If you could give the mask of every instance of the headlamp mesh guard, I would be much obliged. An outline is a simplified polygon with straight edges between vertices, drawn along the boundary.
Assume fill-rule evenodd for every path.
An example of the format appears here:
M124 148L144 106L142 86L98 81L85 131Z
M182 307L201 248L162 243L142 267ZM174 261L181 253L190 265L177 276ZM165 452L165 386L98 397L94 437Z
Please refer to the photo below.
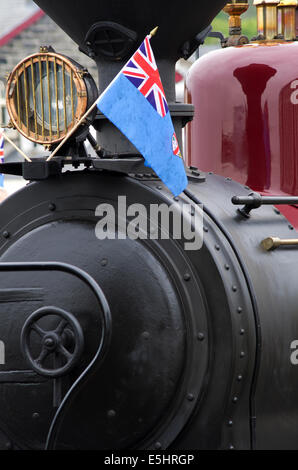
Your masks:
M26 58L15 67L10 76L7 83L6 100L7 108L14 127L24 136L33 142L45 145L50 145L59 143L83 115L87 109L88 98L83 69L78 68L71 60L57 53L48 52L35 54Z

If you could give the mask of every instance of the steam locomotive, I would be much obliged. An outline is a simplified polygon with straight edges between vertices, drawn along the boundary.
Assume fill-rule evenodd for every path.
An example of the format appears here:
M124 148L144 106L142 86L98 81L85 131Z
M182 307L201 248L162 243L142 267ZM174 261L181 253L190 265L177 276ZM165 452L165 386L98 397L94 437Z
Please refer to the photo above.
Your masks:
M128 140L99 112L92 112L52 160L34 159L30 162L2 163L0 173L22 175L29 184L0 204L0 410L0 449L115 450L288 449L298 449L298 392L297 237L297 128L296 20L296 2L258 1L258 37L251 43L242 35L240 16L248 7L247 2L216 0L179 0L146 2L105 0L35 1L99 66L99 90L85 68L47 46L18 64L7 81L7 104L13 126L29 139L54 150L109 83L152 28L159 24L159 32L152 41L178 140L182 145L182 129L187 125L185 161L189 185L179 197L174 197ZM149 209L150 205L203 208L203 243L200 250L185 250L186 237L174 238L172 220L168 237L99 239L95 234L98 205L108 205L118 209L119 196L126 198L127 205L140 204ZM224 48L199 59L192 67L187 78L187 103L175 102L175 63L180 57L189 58L210 33L210 22L224 6L230 17L230 38L221 38ZM88 155L86 140L94 147L95 158ZM89 130L91 125L98 131L96 141ZM126 215L124 227L131 223L130 215Z

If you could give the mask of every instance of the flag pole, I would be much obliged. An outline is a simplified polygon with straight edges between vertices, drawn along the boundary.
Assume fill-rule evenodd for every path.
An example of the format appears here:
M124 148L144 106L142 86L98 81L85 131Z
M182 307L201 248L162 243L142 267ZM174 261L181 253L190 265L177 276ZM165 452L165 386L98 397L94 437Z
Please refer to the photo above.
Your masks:
M17 145L8 137L4 131L1 131L1 133L6 141L8 141L28 162L32 162L32 161Z
M65 137L56 148L50 155L47 159L46 161L50 161L57 153L60 149L66 142L74 133L82 123L96 106L98 102L102 95L101 95L85 113L76 124Z
M114 78L108 86L101 94L88 110L85 113L76 124L64 138L56 148L50 155L47 159L46 161L50 161L57 153L66 142L75 132L82 123L96 106L97 104L104 95L118 78L122 72L123 68L119 71L119 72ZM159 27L155 27L150 33L150 37L152 38L156 33Z

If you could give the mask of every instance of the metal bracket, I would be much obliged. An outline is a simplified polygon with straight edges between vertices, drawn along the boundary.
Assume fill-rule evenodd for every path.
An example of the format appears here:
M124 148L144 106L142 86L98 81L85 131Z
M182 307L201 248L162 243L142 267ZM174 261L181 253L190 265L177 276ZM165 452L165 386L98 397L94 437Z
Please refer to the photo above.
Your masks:
M106 60L117 61L122 60L127 57L131 49L135 45L138 36L136 32L131 30L120 24L109 21L99 21L91 26L85 37L85 46L81 50L89 55L93 59L99 55L103 56Z
M212 26L210 24L209 26L199 33L197 35L194 39L185 42L182 47L181 50L182 57L186 60L202 45L203 45L206 39L209 35L212 30Z
M127 174L132 174L139 173L146 174L154 171L144 165L144 159L140 156L121 158L115 156L110 158L79 158L74 160L70 157L56 157L49 161L43 158L39 159L35 158L32 162L13 162L0 164L0 173L21 176L26 180L31 181L47 180L49 177L58 176L62 173L62 169L67 165L70 165L77 169L82 164L87 168L91 168L95 170L104 170Z
M206 175L205 173L200 171L197 167L190 166L190 167L186 169L187 176L189 181L191 182L198 183L202 183L206 181Z

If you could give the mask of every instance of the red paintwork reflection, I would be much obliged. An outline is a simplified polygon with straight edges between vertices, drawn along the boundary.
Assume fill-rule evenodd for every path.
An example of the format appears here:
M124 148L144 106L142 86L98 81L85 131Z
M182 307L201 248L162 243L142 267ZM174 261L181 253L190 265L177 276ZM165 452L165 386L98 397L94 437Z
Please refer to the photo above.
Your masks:
M264 45L251 45L216 51L204 56L195 63L187 77L187 89L195 108L195 119L187 128L187 146L188 164L198 167L204 171L211 171L236 180L263 194L273 194L277 195L288 194L298 196L298 43L279 44L272 43ZM290 207L281 209L296 228L298 228L298 209Z
M276 70L266 65L256 64L251 64L247 66L235 69L234 75L241 85L247 101L247 111L245 131L247 142L247 177L246 184L251 187L261 190L270 185L270 174L271 158L268 109L267 102L262 110L262 97L267 85L268 81L276 74ZM224 146L222 151L226 152Z

